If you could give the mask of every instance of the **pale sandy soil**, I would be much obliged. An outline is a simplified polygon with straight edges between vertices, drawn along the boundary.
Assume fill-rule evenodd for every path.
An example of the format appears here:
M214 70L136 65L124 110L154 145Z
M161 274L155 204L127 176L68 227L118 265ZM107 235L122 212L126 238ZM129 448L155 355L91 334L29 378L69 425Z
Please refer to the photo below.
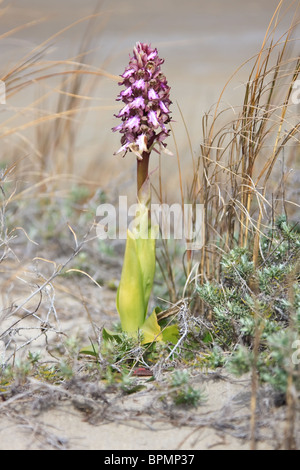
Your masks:
M25 385L17 382L10 395L0 402L0 450L44 450L48 449L83 450L217 450L225 449L244 450L250 449L251 389L251 378L247 376L237 379L224 370L204 371L194 367L190 369L192 387L202 392L203 400L197 408L175 406L167 391L171 372L161 369L153 382L141 377L136 379L136 384L146 387L128 396L117 384L110 387L81 371L81 360L72 367L79 372L70 380L65 379L61 386L29 378ZM44 335L21 350L18 356L25 359L27 350L34 352L40 351L46 364L50 365L60 360L55 349L62 342L75 336L81 340L81 344L88 344L88 338L94 335L91 321L99 327L108 326L117 318L115 311L115 293L105 285L100 289L84 279L67 280L62 277L53 282L56 294L55 305L60 331L64 333L64 338L54 333L58 328L53 313L49 319L50 325L46 345ZM256 428L256 449L284 449L286 406L275 407L276 396L269 388L261 388L258 392L257 408L255 416ZM39 322L31 318L19 323L20 330L16 329L14 343L16 348L34 336L29 327L39 328ZM113 280L119 265L103 264L103 274ZM26 289L21 290L15 279L18 302L27 295ZM42 318L47 308L47 301L39 307L38 315ZM13 321L10 316L1 325L2 332ZM6 353L13 351L13 344ZM300 437L299 430L295 434ZM182 369L184 364L178 364Z
M200 375L192 381L204 392L206 399L204 404L193 410L175 407L158 401L161 391L155 383L148 387L146 391L139 392L130 396L107 394L105 404L100 398L93 400L69 391L69 397L62 398L55 403L41 405L42 399L37 392L35 397L30 400L25 396L15 403L4 402L0 407L1 428L0 433L0 450L37 450L56 449L79 450L250 450L249 430L250 404L249 379L237 380L225 374L214 378L208 374ZM270 395L266 394L261 399L257 416L257 450L263 449L270 450L283 447L284 442L284 410L269 409L271 402ZM42 396L42 387L36 384ZM39 411L42 406L45 410Z

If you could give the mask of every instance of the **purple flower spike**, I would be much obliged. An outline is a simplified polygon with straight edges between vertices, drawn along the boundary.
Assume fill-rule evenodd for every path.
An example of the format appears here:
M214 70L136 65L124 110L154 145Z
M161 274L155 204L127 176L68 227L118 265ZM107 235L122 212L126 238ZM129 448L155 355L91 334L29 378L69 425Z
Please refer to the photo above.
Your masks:
M121 141L122 146L117 153L122 152L133 151L139 160L144 157L141 155L145 152L150 153L155 144L166 146L163 142L168 136L170 132L165 126L171 121L169 107L172 102L169 100L170 88L165 77L161 70L161 65L165 61L159 58L157 49L152 49L150 45L143 43L137 43L133 51L133 55L130 59L129 64L121 76L122 80L118 85L125 86L125 90L121 91L117 99L123 102L124 106L116 116L123 121L111 130L118 131L122 134Z

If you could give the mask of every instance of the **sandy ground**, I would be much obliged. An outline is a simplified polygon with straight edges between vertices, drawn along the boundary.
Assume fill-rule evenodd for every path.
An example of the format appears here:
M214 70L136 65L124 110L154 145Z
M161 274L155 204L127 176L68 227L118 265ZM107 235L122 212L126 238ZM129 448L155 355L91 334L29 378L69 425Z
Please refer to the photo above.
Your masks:
M191 368L191 385L202 394L203 399L197 408L175 406L169 394L165 395L170 378L171 371L161 369L154 381L144 377L136 378L136 384L145 387L135 393L127 394L117 385L112 387L80 373L60 386L30 378L24 385L16 385L12 395L0 403L0 450L7 450L170 450L246 450L250 449L251 391L251 378L247 376L240 378L233 377L224 370L206 371ZM117 319L115 309L115 293L105 285L100 289L79 278L72 281L59 277L54 285L56 294L55 306L60 322L60 331L64 332L64 339L76 336L87 342L89 337L93 337L92 320L96 326L110 326L111 322ZM274 406L276 395L268 387L259 389L256 414L256 449L282 449L284 445L286 408ZM55 362L55 349L50 347L59 341L49 330L47 346L43 335L19 352L25 359L27 348L32 352L42 351L46 365ZM31 327L39 330L39 323L31 318L20 323L15 338L16 347L30 339ZM103 263L103 271L109 279L113 279L118 270L118 263L110 265ZM22 301L22 290L16 283L17 300ZM12 318L1 323L1 330L11 324ZM47 304L39 308L39 317L43 317L43 311L47 309ZM55 320L52 314L48 320L54 328ZM29 293L23 287L23 299ZM76 368L80 371L80 360Z
M207 399L201 406L193 410L162 406L157 400L157 390L155 384L148 387L146 391L127 396L117 396L108 397L109 405L85 399L80 395L74 395L72 400L64 400L44 412L37 412L34 399L30 408L25 412L8 403L0 405L1 418L0 443L0 450L45 450L49 449L84 450L244 450L250 450L249 431L249 379L237 380L225 374L214 379L204 374L197 377L193 382L198 384ZM284 413L276 420L276 413L268 410L268 417L264 416L265 422L260 417L257 433L259 439L256 445L257 450L270 450L283 445L283 439L279 429L284 430L281 420ZM266 395L262 401L260 413L266 413L268 399Z

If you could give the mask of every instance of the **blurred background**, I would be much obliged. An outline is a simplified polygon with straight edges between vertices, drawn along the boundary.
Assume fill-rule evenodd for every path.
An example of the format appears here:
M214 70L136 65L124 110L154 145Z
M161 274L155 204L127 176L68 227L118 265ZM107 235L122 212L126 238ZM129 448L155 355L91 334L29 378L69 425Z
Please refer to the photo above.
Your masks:
M135 173L135 159L129 153L124 160L112 154L119 148L119 135L111 133L111 129L117 122L113 115L121 107L115 101L119 89L116 76L122 74L136 41L147 42L158 48L160 56L166 59L163 70L171 87L174 136L169 139L168 146L175 155L177 149L182 163L182 171L188 173L191 162L191 150L198 157L202 135L202 118L217 101L224 86L236 69L259 51L267 28L277 5L275 0L252 1L240 0L188 0L184 2L177 0L112 0L108 1L82 0L2 0L0 24L1 76L9 75L7 82L8 92L6 106L1 106L2 165L6 164L17 158L22 160L23 167L40 171L43 177L59 173L77 175L104 189L115 187L124 194L130 188ZM251 64L246 63L233 78L222 98L222 105L240 109ZM163 162L170 193L179 186L176 158L165 156ZM290 23L290 12L287 6L277 28L277 34L286 31ZM81 69L96 74L62 75L58 73ZM71 110L76 110L55 121L55 113ZM115 77L104 77L98 74L100 68ZM158 160L153 156L153 168L157 168Z

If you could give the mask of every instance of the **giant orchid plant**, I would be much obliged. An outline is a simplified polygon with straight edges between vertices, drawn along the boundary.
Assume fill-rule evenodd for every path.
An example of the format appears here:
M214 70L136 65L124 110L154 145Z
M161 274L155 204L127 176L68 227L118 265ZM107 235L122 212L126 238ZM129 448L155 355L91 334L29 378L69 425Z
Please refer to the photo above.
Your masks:
M115 154L121 153L125 156L128 152L132 152L137 160L137 195L138 209L133 230L128 230L122 274L117 294L117 307L121 321L122 331L135 336L140 335L142 343L146 343L168 339L168 329L162 331L158 323L155 310L148 316L148 306L154 279L156 260L156 232L159 227L152 227L150 220L151 193L149 177L149 160L152 149L157 151L166 150L166 145L163 141L168 137L170 130L166 127L170 120L170 90L166 78L161 69L164 60L159 57L157 50L144 43L137 43L130 58L129 63L121 77L119 85L125 87L118 96L117 100L122 102L124 106L116 116L122 122L113 128L114 132L118 131L122 134L121 141L122 146ZM169 330L169 336L175 332Z

